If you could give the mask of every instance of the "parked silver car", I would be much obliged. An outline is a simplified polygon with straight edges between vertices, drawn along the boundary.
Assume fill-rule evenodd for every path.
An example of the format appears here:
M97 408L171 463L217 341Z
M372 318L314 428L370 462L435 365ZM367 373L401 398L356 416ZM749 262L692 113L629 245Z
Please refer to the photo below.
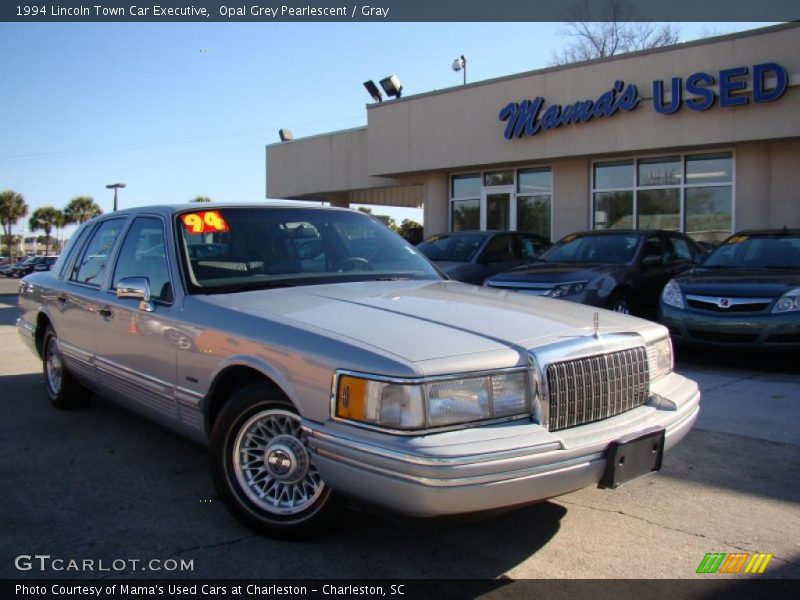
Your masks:
M230 510L253 529L275 535L305 535L329 522L341 497L350 496L408 514L428 516L472 512L530 503L594 484L609 488L660 468L663 454L689 431L698 414L700 395L695 383L673 372L671 341L661 325L600 309L444 280L419 252L368 215L344 210L290 206L215 206L213 210L192 206L136 208L98 217L81 226L51 272L30 274L20 286L18 331L42 358L47 394L54 405L64 409L84 402L90 389L210 446L211 468L216 489Z

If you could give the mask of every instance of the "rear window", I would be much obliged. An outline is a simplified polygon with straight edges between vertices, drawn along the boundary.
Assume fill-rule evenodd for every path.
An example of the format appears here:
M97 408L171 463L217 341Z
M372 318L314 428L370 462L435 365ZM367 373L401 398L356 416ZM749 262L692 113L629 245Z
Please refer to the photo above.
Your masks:
M458 235L443 235L430 237L417 245L417 249L430 259L436 261L465 262L471 261L487 237L479 234L460 234Z

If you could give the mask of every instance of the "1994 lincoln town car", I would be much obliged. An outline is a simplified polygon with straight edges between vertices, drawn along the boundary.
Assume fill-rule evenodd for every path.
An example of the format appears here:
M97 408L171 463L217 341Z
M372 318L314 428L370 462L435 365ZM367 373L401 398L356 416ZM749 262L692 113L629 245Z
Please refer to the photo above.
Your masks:
M42 359L47 395L56 408L69 408L85 402L91 390L210 446L211 471L218 493L235 516L257 531L282 536L307 535L329 522L341 498L348 497L411 515L428 516L475 512L526 504L595 484L610 488L660 468L663 454L687 433L698 415L700 396L696 383L673 372L672 343L664 326L606 310L446 280L418 251L370 216L346 210L278 205L199 207L195 205L134 208L91 219L77 230L52 270L25 277L19 291L19 332Z

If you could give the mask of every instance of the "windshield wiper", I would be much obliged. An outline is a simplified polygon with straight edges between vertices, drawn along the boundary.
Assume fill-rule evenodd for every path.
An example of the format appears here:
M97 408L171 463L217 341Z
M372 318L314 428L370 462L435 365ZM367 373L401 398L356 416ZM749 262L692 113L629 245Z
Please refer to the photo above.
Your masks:
M370 280L375 281L408 281L412 279L410 277L392 276L388 276L386 277L380 277L372 279Z

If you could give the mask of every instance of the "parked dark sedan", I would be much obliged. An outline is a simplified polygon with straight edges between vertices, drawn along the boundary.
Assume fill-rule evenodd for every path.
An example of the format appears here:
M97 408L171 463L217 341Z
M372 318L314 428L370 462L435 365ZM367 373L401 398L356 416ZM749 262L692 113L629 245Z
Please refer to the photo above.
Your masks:
M459 281L480 285L486 278L503 271L532 263L536 256L551 245L549 241L540 236L531 233L500 231L461 231L430 236L416 247L451 278Z
M487 280L485 286L509 289L529 294L563 299L605 308L627 314L656 315L659 297L664 286L672 277L691 268L703 253L702 248L686 235L671 231L649 230L606 230L571 234L561 239L557 244L541 255L535 265L499 274Z
M5 265L2 267L0 267L0 273L8 277L12 277L16 269L23 266L33 262L36 257L34 256L30 256L16 262Z
M671 331L674 340L696 344L753 348L800 349L800 230L776 230L746 231L731 236L695 268L670 281L665 288L661 300L661 320Z
M6 275L10 277L23 277L34 272L45 271L49 271L58 258L58 256L40 256L32 258L12 267Z

